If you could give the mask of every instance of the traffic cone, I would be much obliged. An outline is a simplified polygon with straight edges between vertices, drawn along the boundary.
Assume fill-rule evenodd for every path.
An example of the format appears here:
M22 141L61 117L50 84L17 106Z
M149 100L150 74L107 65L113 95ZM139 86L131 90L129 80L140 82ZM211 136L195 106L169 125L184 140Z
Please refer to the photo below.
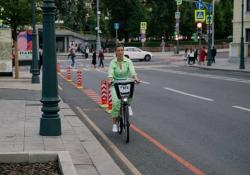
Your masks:
M67 76L66 77L67 81L72 81L71 74L71 69L69 65L67 68Z
M111 85L112 84L108 83L108 107L106 111L107 113L111 113L112 109L112 102L111 89Z
M101 104L99 106L102 108L107 108L108 107L107 98L107 81L106 80L102 80L101 83Z
M77 82L76 87L80 89L83 88L82 81L82 73L80 69L78 69L77 72Z
M58 62L57 64L57 73L60 74L61 72L60 64Z

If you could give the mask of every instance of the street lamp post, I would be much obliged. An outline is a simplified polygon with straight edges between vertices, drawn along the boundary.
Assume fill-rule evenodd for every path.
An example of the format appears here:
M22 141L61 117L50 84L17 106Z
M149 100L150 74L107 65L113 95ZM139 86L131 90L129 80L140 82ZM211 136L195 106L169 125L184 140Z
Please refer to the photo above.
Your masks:
M96 53L98 53L99 52L101 48L100 35L100 30L101 32L100 27L100 17L99 4L99 0L96 1L97 7L97 12L96 10L97 15L96 13L97 17L97 25L96 29L97 33L96 38Z
M242 0L242 7L241 11L242 9L242 14L241 21L242 19L241 23L242 21L241 26L241 36L240 51L240 64L239 68L241 69L245 69L244 58L244 36L243 32L244 28L244 18L243 20L244 16L244 0Z
M36 14L35 9L36 9L35 0L32 0L32 29L33 27L32 36L32 61L31 65L32 77L32 83L40 83L39 73L38 62L37 44L37 37L36 28L35 24L36 26L35 12Z
M42 88L42 97L41 101L43 104L42 110L43 114L40 120L40 135L45 136L57 136L61 135L61 121L58 112L59 112L59 108L58 104L60 100L58 96L58 85L56 69L56 65L57 59L56 61L55 36L55 20L56 8L54 0L43 0L43 8L42 6L43 14L43 65Z

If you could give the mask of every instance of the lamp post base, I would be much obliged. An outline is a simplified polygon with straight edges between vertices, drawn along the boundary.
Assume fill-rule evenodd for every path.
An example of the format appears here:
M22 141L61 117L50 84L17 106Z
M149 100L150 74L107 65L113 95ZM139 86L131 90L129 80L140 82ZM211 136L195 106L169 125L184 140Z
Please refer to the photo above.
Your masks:
M40 80L39 75L33 75L32 78L32 83L36 83L39 84L40 82Z
M55 118L46 118L42 117L41 119L40 117L40 135L43 136L60 136L61 134L61 119L59 117Z

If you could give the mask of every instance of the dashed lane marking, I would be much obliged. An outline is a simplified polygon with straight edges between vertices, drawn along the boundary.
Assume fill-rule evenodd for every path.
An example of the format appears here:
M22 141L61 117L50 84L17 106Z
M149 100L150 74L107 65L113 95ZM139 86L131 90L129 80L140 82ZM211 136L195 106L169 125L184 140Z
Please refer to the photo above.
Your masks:
M212 99L208 98L196 95L188 93L174 89L165 87L164 89L167 90L177 93L182 94L188 96L189 96L203 100L210 101L215 101Z
M152 84L150 82L142 81L141 82L141 83L149 85Z
M239 106L231 106L234 108L246 111L250 112L250 109L248 108L243 107Z

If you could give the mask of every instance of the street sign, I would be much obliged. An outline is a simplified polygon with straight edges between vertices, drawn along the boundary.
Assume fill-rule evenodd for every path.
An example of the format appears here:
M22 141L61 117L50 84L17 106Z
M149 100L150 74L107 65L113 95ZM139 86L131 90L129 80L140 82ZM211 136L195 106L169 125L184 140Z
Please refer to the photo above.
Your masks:
M207 11L210 13L214 12L213 11L213 6L210 2L207 6Z
M182 4L182 0L176 0L177 5L181 5Z
M180 12L175 12L175 19L180 19Z
M206 19L206 15L205 10L195 10L195 22L204 22Z
M204 2L200 1L197 1L196 4L196 8L200 10L204 9L205 5Z
M206 18L206 24L212 24L213 22L213 15L207 15Z
M142 30L146 30L147 28L147 22L141 22L140 24L140 28L141 32Z
M119 30L119 23L114 23L114 28L115 30Z

